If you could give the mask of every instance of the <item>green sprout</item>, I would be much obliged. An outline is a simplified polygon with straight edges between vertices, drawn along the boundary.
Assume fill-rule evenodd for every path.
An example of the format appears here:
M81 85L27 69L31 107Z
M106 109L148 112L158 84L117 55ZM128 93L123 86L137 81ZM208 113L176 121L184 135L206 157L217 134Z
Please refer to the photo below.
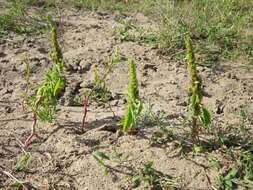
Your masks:
M137 123L138 116L139 116L142 110L143 106L143 104L139 96L138 83L138 81L136 75L136 66L133 60L129 58L128 62L130 71L130 78L128 86L128 102L126 115L123 122L123 131L126 132L131 133L136 131Z
M53 65L51 69L46 73L44 81L38 86L37 90L35 95L31 97L29 103L28 103L32 110L34 114L34 122L32 128L32 133L26 141L26 145L30 144L31 139L33 136L37 136L35 132L35 127L37 122L37 118L43 122L52 122L55 117L57 110L58 100L61 93L65 86L65 79L63 75L63 70L65 66L63 59L62 52L57 40L57 32L56 27L53 22L51 17L49 15L48 21L51 33L51 37L52 49L50 55Z
M191 122L192 128L192 138L194 142L198 141L199 137L200 130L199 125L199 120L206 129L209 125L211 121L211 116L209 112L202 104L202 90L203 92L202 85L202 80L197 69L197 65L195 61L195 57L191 39L188 35L185 40L186 45L187 55L188 66L191 84L190 85L190 94L191 92L190 103Z

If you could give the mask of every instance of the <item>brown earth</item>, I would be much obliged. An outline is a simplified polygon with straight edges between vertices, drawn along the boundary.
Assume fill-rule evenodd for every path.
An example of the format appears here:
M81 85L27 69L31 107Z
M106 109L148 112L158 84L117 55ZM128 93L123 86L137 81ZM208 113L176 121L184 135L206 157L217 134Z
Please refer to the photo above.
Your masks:
M32 122L32 114L21 109L22 95L26 84L24 79L25 65L20 63L26 55L29 59L32 72L31 82L33 87L41 82L44 74L51 64L48 55L50 48L49 38L46 34L38 35L18 35L11 33L5 38L0 41L0 130L0 169L12 173L15 177L28 181L36 188L41 190L50 189L106 190L127 189L132 189L125 173L132 175L148 161L153 161L156 169L164 173L180 178L179 189L212 189L217 186L216 179L218 172L210 167L207 157L207 153L194 154L190 152L185 155L181 154L180 138L188 138L188 128L183 127L182 122L187 114L188 94L188 74L186 65L184 60L176 62L159 55L156 50L135 42L119 42L113 35L113 31L121 25L114 20L121 15L100 12L96 13L84 11L71 10L62 12L63 17L60 37L65 59L72 70L66 73L68 84L60 106L61 110L56 122L52 125L40 123L37 130L40 136L27 150L31 153L33 158L26 171L18 173L12 171L21 155L22 151L17 140L24 142L29 135ZM82 92L82 88L88 86L93 77L93 67L97 63L101 68L116 47L120 50L121 58L120 62L110 76L108 83L113 95L111 102L112 108L118 117L123 117L125 110L125 97L128 79L128 71L127 58L131 57L136 60L141 97L144 101L154 105L153 111L165 110L164 125L170 130L174 131L178 139L169 141L160 146L151 146L149 140L157 128L149 127L144 129L136 136L122 135L108 128L115 126L117 122L107 106L91 105L89 109L85 133L78 133L83 111L82 106L73 106L73 97ZM228 62L220 63L211 68L199 67L203 80L205 88L204 104L208 107L212 114L214 128L230 125L237 126L241 121L239 114L242 109L253 115L253 68L247 65L242 60L237 62ZM103 176L103 171L91 154L95 150L111 153L116 152L124 159L130 160L126 164L128 168L116 163L108 163L119 172L113 171L107 176ZM144 16L138 13L124 19L136 19L142 26L156 28L155 24L151 22ZM6 184L11 180L6 175L0 174L0 183ZM245 125L252 131L252 125L249 121ZM148 189L144 184L135 189ZM217 109L224 107L223 113L217 113Z

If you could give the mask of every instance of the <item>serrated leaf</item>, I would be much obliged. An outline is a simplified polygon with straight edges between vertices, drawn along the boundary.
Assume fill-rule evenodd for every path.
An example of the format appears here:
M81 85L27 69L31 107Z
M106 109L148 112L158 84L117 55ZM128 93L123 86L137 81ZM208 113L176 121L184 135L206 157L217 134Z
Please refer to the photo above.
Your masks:
M206 126L206 129L211 122L211 116L208 110L204 107L201 108L202 111L201 120L205 128Z

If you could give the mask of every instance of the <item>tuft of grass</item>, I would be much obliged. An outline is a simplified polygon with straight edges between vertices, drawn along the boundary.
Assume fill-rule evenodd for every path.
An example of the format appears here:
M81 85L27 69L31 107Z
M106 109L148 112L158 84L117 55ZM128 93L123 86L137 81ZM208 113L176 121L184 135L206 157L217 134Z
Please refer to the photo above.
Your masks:
M211 116L209 112L202 104L202 95L203 91L202 86L202 80L197 69L197 65L196 65L194 52L191 39L188 35L185 40L186 47L187 51L187 58L189 74L191 83L190 86L190 91L191 95L190 100L191 123L192 130L191 133L193 141L196 142L198 141L200 131L199 124L199 120L206 129L209 125L211 121Z
M221 189L231 190L239 187L239 186L247 188L252 188L253 186L253 155L252 150L253 152L253 146L249 145L246 149L242 147L242 150L236 152L232 150L228 151L227 158L228 156L231 160L229 165L226 170L221 170L221 174L218 177L218 184Z
M139 26L137 22L133 20L127 20L129 21L122 20L117 21L122 24L123 24L123 27L118 27L120 28L115 29L114 33L115 37L121 41L122 42L127 41L136 42L147 45L148 46L152 48L158 48L158 37L156 32L150 30L146 31L145 30L143 27Z
M37 12L33 14L29 10L29 2L25 0L11 0L13 1L8 1L6 4L6 9L5 13L1 14L0 15L0 37L2 37L10 31L12 31L18 33L40 33L45 31L46 29L46 24L45 26L43 15L41 18L41 13Z
M168 3L166 0L159 0L154 5L153 11L160 24L160 30L159 34L160 38L160 47L164 48L173 53L184 48L184 33L191 32L193 36L193 40L197 42L196 53L200 57L203 64L208 66L212 66L222 59L237 59L241 56L243 56L249 60L252 59L251 53L249 44L252 43L252 35L249 31L253 21L250 19L253 15L252 11L253 3L246 0L238 1L233 1L227 0L223 1L215 0L211 1L207 0L199 1L178 1L174 0Z
M179 187L179 183L178 179L170 175L162 173L161 171L156 170L153 166L153 162L149 162L145 164L144 164L143 168L140 170L139 174L132 177L132 182L136 185L134 186L139 186L142 181L148 183L151 189L162 189L166 190L177 189L178 185Z
M139 6L141 5L139 1L133 0L128 1L128 3L127 4L125 0L72 0L72 3L75 7L80 8L85 8L94 11L98 10L113 11L119 11L123 13L125 13L134 12L137 8L139 11L140 7ZM150 0L144 0L147 2ZM144 1L143 4L145 4Z
M126 132L131 133L137 130L136 128L137 126L137 119L141 112L143 107L143 104L139 96L138 82L136 74L136 66L133 60L129 58L128 62L130 71L130 77L128 87L128 93L127 110L126 115L123 122L123 131Z

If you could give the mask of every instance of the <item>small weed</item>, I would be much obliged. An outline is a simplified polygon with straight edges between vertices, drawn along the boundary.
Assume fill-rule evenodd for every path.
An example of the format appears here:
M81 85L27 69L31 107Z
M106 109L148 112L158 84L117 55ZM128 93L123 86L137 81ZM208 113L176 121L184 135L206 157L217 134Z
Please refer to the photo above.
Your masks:
M81 123L81 130L85 129L84 128L90 100L91 99L96 102L100 102L104 104L108 104L108 105L111 110L113 114L114 117L115 115L110 105L109 101L111 97L111 93L108 89L106 83L106 81L110 73L112 73L115 66L119 63L120 59L120 54L118 49L116 49L105 66L104 70L103 70L102 74L98 71L97 67L95 67L94 72L94 81L95 85L94 86L90 91L86 91L84 94L83 100L83 104L84 112Z
M162 123L164 119L165 112L163 111L154 112L153 109L153 105L149 104L145 105L143 105L143 110L139 116L138 115L136 125L139 127L137 128L148 127L154 127L154 126L158 128L164 128Z
M15 169L18 173L19 172L25 170L28 166L28 165L32 158L31 154L28 152L23 152L23 154L20 159L18 163L16 164Z
M144 163L143 169L140 170L139 174L132 177L132 181L135 185L136 186L140 185L140 184L142 181L148 183L148 184L151 188L152 189L159 189L170 190L178 187L179 186L178 182L179 183L177 179L169 175L163 173L153 168L153 162L149 162L145 164Z
M200 130L198 122L199 122L199 120L206 129L209 125L211 121L211 116L209 112L202 104L202 81L201 77L198 72L196 63L195 62L195 56L193 50L192 42L189 36L185 40L187 52L187 57L189 72L191 83L190 91L191 95L190 100L191 122L192 132L192 138L194 142L198 142L199 134Z
M112 55L104 66L103 71L99 71L97 67L94 68L94 87L90 93L91 99L96 102L101 102L105 103L108 102L111 96L111 94L107 86L107 85L106 81L108 77L113 71L113 70L120 60L120 53L118 49L115 49Z
M31 97L28 103L32 110L34 114L34 122L32 126L32 134L28 138L26 142L26 146L30 142L31 138L36 134L35 131L36 124L38 119L44 122L52 122L58 110L57 109L58 99L60 94L65 86L65 80L63 76L63 70L65 66L63 59L62 53L57 40L57 34L56 27L52 21L51 17L48 17L48 21L51 33L51 37L52 49L50 55L53 65L51 69L47 72L44 81L38 87L35 95Z
M127 110L126 115L123 122L123 131L132 134L130 133L135 133L137 129L137 119L139 116L142 110L143 106L142 104L143 104L139 96L138 83L138 81L136 75L136 66L133 60L129 59L128 61L130 72L130 78L128 86L128 99Z
M145 31L145 29L137 24L138 23L132 20L124 21L119 20L120 23L123 24L123 27L121 27L117 28L114 32L114 34L118 40L119 39L122 42L129 41L133 42L137 42L148 45L149 47L154 48L158 48L158 38L156 33L150 30L151 31Z
M46 27L44 23L43 19L39 18L42 16L36 16L28 14L27 5L25 1L21 0L22 1L13 0L8 2L6 9L7 10L6 14L4 14L0 15L0 32L1 36L8 33L8 31L13 31L19 33L39 33L45 31Z
M103 175L106 175L104 176L108 175L109 171L109 167L106 165L104 161L106 160L110 160L110 157L106 154L103 152L96 151L92 153L93 158L96 160L103 169Z
M25 90L23 94L22 95L22 100L23 98L22 105L23 109L24 109L24 105L28 103L29 97L28 99L28 94L31 88L30 78L31 76L31 70L28 59L26 57L22 62L23 65L24 63L26 68L25 71L25 80L26 84L25 85Z
M16 189L26 189L29 185L30 187L30 183L22 180L20 180L15 177L10 173L6 171L4 171L2 172L12 180L6 185L9 187L13 189L13 188Z
M214 155L210 154L209 154L207 158L210 164L213 168L217 169L217 170L221 168L221 163L220 162Z
M227 167L218 178L218 180L220 188L224 189L229 190L235 189L236 187L241 186L247 188L252 188L253 186L253 148L252 144L249 144L241 149L240 151L235 151L231 150L227 152L227 159L229 159L230 163Z

